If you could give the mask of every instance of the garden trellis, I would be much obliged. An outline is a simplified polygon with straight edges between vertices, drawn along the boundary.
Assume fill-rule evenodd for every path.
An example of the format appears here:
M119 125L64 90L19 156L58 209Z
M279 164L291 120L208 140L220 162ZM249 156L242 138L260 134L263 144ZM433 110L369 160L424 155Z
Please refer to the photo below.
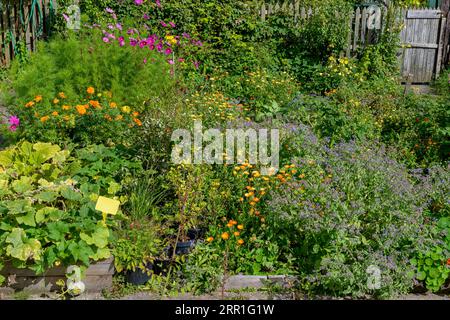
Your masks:
M0 3L0 64L7 65L15 56L19 54L21 50L35 50L37 40L48 35L50 29L50 25L55 13L55 4L54 0L2 0Z
M404 27L400 34L400 39L402 46L400 50L400 65L401 73L405 80L416 83L429 83L439 74L444 64L448 62L449 55L450 19L450 13L448 9L448 1L443 1L441 9L419 8L399 10L397 17L403 23ZM344 54L348 57L352 56L361 48L369 44L376 43L378 37L386 28L387 8L383 6L366 6L357 8L347 14L350 30ZM301 7L298 1L287 1L282 3L270 4L261 4L259 12L260 17L264 21L276 13L283 12L291 16L297 25L304 23L316 12L311 8Z

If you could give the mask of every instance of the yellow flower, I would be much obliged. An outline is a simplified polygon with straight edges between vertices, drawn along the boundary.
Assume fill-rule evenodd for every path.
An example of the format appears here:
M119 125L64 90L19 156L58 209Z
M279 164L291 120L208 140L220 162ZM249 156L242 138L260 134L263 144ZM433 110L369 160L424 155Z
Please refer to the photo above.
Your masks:
M59 99L55 98L53 101L54 104L57 104L61 101Z
M45 116L41 118L40 121L44 123L45 122L50 118L47 116Z
M62 108L64 110L70 110L71 108L71 106L65 105L63 105Z
M95 89L92 87L88 87L87 89L87 93L91 95L93 95L95 93Z
M221 238L224 240L228 240L229 238L229 236L228 232L224 232L223 234L222 232Z
M131 108L128 106L124 106L123 108L122 106L122 111L125 113L130 113L131 112Z
M172 45L176 44L177 42L177 41L174 36L170 35L167 35L165 38L167 42L171 44Z
M123 116L121 115L117 115L116 118L117 121L119 121L123 119Z
M206 239L207 242L211 242L215 239L213 237L209 237Z
M62 118L66 121L69 121L70 119L70 117L66 115L67 116L65 116Z
M236 227L240 230L243 230L244 228L244 226L243 225L239 225Z

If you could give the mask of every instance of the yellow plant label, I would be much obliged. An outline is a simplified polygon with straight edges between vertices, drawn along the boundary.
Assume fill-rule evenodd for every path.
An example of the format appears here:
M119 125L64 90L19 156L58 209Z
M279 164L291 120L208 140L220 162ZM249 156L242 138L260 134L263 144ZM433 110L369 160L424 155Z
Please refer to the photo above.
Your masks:
M120 201L100 196L97 201L95 209L102 212L103 213L105 213L113 215L117 214L120 205Z

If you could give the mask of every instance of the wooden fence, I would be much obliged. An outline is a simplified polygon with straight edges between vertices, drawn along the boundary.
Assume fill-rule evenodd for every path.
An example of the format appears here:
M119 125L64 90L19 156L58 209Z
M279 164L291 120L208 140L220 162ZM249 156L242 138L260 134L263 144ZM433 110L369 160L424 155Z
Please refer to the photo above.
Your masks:
M406 81L416 83L430 83L440 72L444 63L449 62L450 12L446 9L415 8L406 10L398 10L396 16L404 26L400 34L401 48L399 48L399 61L402 74ZM347 17L350 30L344 55L352 56L362 47L376 42L378 38L386 30L387 7L380 7L359 7L348 13ZM270 16L280 12L284 12L291 16L296 25L301 25L316 13L310 8L299 7L299 1L292 1L283 3L269 4L262 4L259 13L262 20L267 20Z
M54 6L54 0L0 0L0 65L8 65L12 59L16 56L21 48L30 50L35 50L37 40L46 36L48 32L50 18L53 14Z

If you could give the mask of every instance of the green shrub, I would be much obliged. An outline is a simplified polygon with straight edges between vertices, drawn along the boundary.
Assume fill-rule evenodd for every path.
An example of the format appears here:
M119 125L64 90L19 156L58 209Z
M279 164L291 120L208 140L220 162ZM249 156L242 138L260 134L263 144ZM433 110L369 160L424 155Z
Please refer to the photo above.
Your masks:
M9 81L3 84L3 94L2 99L12 112L26 103L28 98L40 95L44 97L55 97L61 91L75 100L82 101L86 96L86 88L93 87L99 92L112 92L117 103L121 105L129 105L136 109L142 109L143 102L163 92L170 91L172 82L167 65L161 55L129 46L121 47L103 43L100 30L84 30L78 35L71 34L66 37L58 37L46 42L40 42L37 52L32 55L28 64L22 66L15 62L9 73ZM154 63L144 63L145 58Z

